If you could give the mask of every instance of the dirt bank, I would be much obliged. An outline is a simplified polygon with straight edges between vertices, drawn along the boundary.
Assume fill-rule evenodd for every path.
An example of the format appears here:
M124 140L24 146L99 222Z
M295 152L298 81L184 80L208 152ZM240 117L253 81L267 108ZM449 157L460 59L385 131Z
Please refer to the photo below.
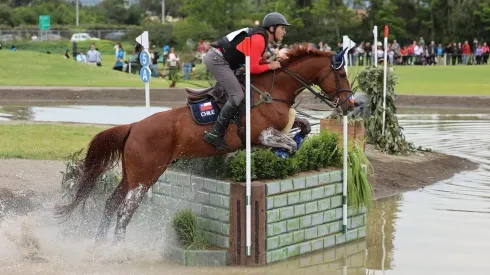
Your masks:
M120 105L141 104L145 102L145 97L144 88L110 88L88 87L32 87L28 86L10 87L0 87L0 105L21 105L44 104L72 104L89 105L94 104L115 105ZM397 107L436 107L459 108L487 108L490 104L490 97L480 96L446 96L412 95L397 95ZM185 104L186 100L186 93L184 89L176 88L169 88L165 89L151 89L150 100L152 106L175 106ZM298 96L297 102L303 98L308 100L304 101L309 107L326 109L326 105L314 99L310 93L304 92Z

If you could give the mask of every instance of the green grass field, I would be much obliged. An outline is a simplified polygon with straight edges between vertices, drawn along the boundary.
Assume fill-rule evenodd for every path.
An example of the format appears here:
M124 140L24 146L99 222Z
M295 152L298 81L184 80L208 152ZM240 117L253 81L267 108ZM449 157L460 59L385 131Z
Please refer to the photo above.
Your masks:
M90 126L76 125L54 124L0 124L0 158L13 158L32 159L55 160L64 160L72 153L86 147L93 136L99 132L107 128L106 126Z
M115 61L113 56L103 59L103 67L92 66L75 62L73 59L65 59L59 54L48 54L29 51L18 51L14 52L1 50L0 53L0 70L1 74L0 81L0 85L5 86L76 86L99 87L141 87L144 85L137 74L129 74L118 71L112 70ZM155 88L168 88L170 83L168 78L152 78L150 82L150 87ZM190 81L185 83L181 82L177 83L177 87L210 87L206 81Z
M79 64L71 60L64 59L60 54L49 54L20 50L16 52L0 51L0 69L2 76L0 80L0 85L7 86L77 86L100 87L140 87L144 84L140 80L138 75L131 75L112 70L114 60L112 55L103 59L103 67L94 67L83 64ZM400 79L395 91L399 94L436 95L490 95L490 66L481 65L482 66L395 66L395 72ZM169 79L153 78L150 83L151 88L164 88L169 87ZM209 86L207 81L178 82L176 87L205 87ZM351 77L363 67L349 67L349 73Z

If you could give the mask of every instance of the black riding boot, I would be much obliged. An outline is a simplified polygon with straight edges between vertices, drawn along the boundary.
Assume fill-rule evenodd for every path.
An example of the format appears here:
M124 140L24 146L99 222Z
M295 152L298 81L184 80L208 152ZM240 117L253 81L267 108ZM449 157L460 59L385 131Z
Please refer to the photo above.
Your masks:
M228 149L230 147L226 143L224 136L227 128L233 115L234 115L239 108L233 102L233 100L228 100L224 105L220 112L219 116L212 129L210 132L205 132L204 140L209 143L215 145L218 150Z

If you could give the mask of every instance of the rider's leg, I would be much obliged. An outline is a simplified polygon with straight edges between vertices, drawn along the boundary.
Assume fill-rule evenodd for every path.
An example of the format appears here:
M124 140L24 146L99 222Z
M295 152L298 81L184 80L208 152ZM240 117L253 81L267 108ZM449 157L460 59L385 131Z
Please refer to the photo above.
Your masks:
M233 115L239 111L238 107L242 101L244 97L242 89L235 75L224 58L218 54L210 50L206 55L204 62L207 68L213 75L220 86L224 89L228 96L228 100L223 107L218 118L211 131L205 133L204 140L214 145L219 149L224 149L229 148L224 139L224 136L227 128Z

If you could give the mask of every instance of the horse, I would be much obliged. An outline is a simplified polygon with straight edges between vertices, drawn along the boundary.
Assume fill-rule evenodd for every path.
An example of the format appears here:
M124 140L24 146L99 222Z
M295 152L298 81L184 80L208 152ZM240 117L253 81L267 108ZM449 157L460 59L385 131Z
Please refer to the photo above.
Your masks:
M96 243L106 239L113 215L117 212L117 217L114 234L114 244L124 240L127 226L148 190L174 160L207 157L233 152L243 147L244 116L240 117L235 124L230 124L225 136L226 141L230 148L218 151L213 145L207 143L203 140L204 132L210 130L212 124L199 125L193 118L189 106L183 106L154 114L134 123L112 127L99 133L90 141L83 163L82 174L77 181L74 194L69 202L55 205L55 215L59 217L69 217L80 203L84 204L96 184L97 179L108 169L121 161L122 167L122 179L106 201L102 217L95 236ZM338 54L310 49L302 44L289 50L287 59L280 62L282 68L251 77L254 91L251 91L251 142L253 146L283 147L292 154L296 149L296 142L281 131L289 122L289 111L297 95L306 89L338 112L346 115L354 108L351 88L344 67L344 54L346 49ZM292 127L304 125L302 131L309 131L301 119L296 119ZM189 89L188 94L200 94Z

